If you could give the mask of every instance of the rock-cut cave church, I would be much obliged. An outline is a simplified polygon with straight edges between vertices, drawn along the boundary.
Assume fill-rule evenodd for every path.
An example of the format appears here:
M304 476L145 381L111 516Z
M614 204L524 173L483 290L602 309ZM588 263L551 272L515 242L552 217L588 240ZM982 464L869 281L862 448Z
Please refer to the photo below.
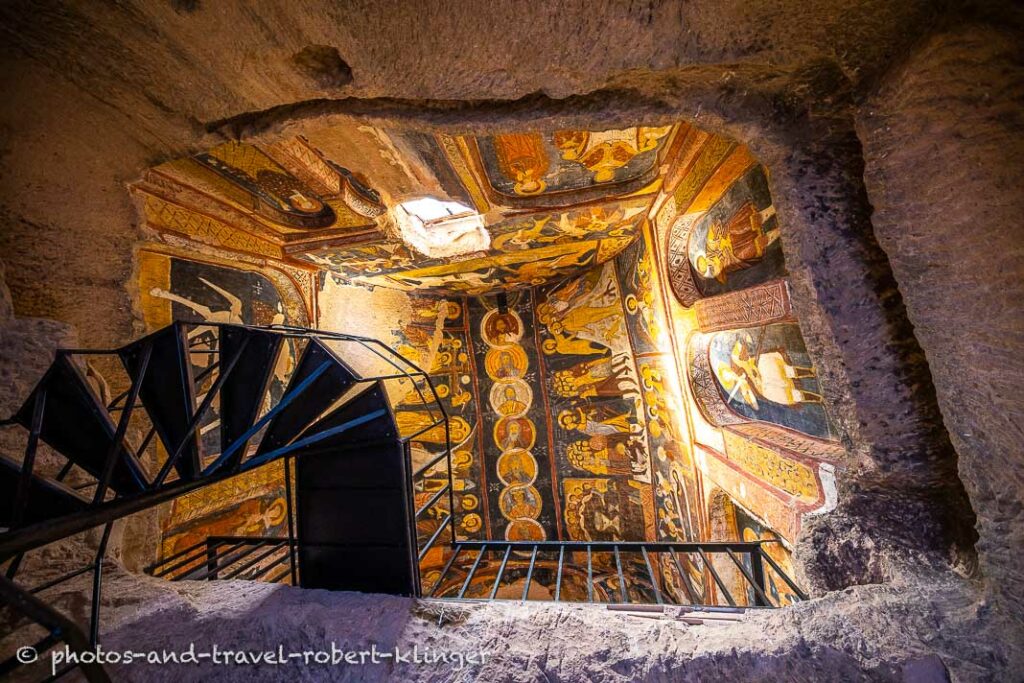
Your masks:
M1024 362L1024 14L1016 3L838 0L754 2L540 3L144 0L12 2L0 6L4 84L0 120L0 677L13 680L948 681L1024 681L1024 406L1020 400ZM342 648L363 657L320 657Z

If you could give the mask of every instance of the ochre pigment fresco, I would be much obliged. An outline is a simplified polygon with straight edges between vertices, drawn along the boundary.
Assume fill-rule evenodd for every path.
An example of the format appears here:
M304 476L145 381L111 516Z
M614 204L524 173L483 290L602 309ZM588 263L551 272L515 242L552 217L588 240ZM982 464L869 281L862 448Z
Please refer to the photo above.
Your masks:
M835 502L835 465L843 456L824 404L822 389L800 333L798 321L792 309L781 247L785 226L775 212L769 189L770 175L745 148L719 137L683 126L675 140L676 153L654 207L651 241L657 254L677 376L682 384L691 452L705 489L712 487L779 541L764 548L784 566L805 514L829 508ZM712 526L706 532L710 538L739 539L736 533ZM702 494L701 507L715 515L710 492ZM716 585L705 582L708 590L717 591ZM743 591L738 573L735 588Z
M732 183L710 209L697 215L691 214L680 217L673 225L668 244L669 262L673 274L671 280L677 295L686 301L693 287L701 298L732 291L736 291L785 275L777 220L768 188L766 173L761 165L755 165Z
M474 344L482 394L486 397L482 404L484 432L484 461L489 464L488 475L493 477L489 492L493 520L501 519L502 529L494 531L509 540L545 540L558 537L555 506L551 498L551 473L547 436L548 424L538 372L534 330L535 323L532 291L511 293L508 301L501 302L491 298L472 299L470 303L471 318L479 341Z
M330 226L337 219L334 210L310 188L256 148L251 146L238 143L227 143L208 152L194 156L195 160L242 188L255 198L255 210L260 214L291 227L304 228L320 228Z
M690 351L691 377L705 379L709 368L718 397L709 392L701 395L700 402L713 422L727 411L736 414L739 419L726 418L724 422L751 421L768 422L823 439L829 439L833 433L825 408L815 369L808 355L798 326L793 323L778 323L764 326L696 335L692 338Z
M138 279L142 313L149 329L156 329L176 320L200 322L261 325L281 324L307 325L306 305L284 273L232 267L217 263L203 262L145 248L138 254ZM286 532L283 470L278 466L264 468L176 499L163 522L161 554L169 555L210 535L281 535ZM295 360L295 349L286 344L278 358L267 399L272 402L282 395ZM220 452L218 404L215 399L199 429L204 455L210 456ZM206 331L194 327L190 334L190 342L196 350L203 350ZM199 377L209 356L193 354L193 372ZM207 383L200 385L200 391L210 388Z
M156 243L152 256L140 253L140 306L152 326L179 317L263 323L315 323L318 272L343 285L404 298L402 320L376 321L406 358L425 369L449 417L447 433L422 381L389 390L400 432L411 438L414 465L430 461L452 440L455 533L462 539L611 541L739 539L744 532L775 541L769 551L783 563L805 515L833 504L835 467L843 455L791 303L782 248L785 226L772 204L769 170L735 141L681 124L608 130L507 131L475 136L399 128L342 124L269 144L230 143L154 168L133 188ZM393 215L401 203L425 198L458 203L464 215L476 212L486 234L478 250L445 257L426 255L404 240ZM595 598L645 597L647 571L639 557L623 556L624 586L608 552L589 557ZM651 566L670 595L694 602L717 590L700 558L682 553L678 562L661 555ZM222 507L210 501L175 507L168 543L225 522L242 499L229 491ZM561 598L587 600L587 557L568 553ZM274 490L253 486L247 519L274 519ZM447 470L435 465L414 497L422 505L447 483ZM486 556L467 595L484 595L502 557ZM553 557L539 557L532 594L554 591ZM446 500L417 522L421 541L432 536L449 512ZM516 551L508 559L509 592L522 587L526 558ZM712 521L711 488L731 506L727 528ZM437 579L446 557L440 545L426 558L425 585ZM460 589L465 569L455 567L440 592ZM213 272L232 255L248 263L235 271ZM187 258L191 250L208 253L208 258Z
M653 500L649 447L644 438L643 410L636 367L629 342L622 297L613 263L609 263L565 284L542 290L537 307L545 384L552 422L554 462L562 478L562 495L567 536L573 540L640 540L653 536Z
M641 127L606 131L560 130L549 133L526 132L477 137L470 143L487 185L504 199L542 195L577 195L582 191L609 184L613 190L624 185L633 190L656 180L661 151L671 130L669 126L657 128Z
M401 341L396 350L428 374L449 418L449 437L451 441L457 532L460 538L473 539L488 538L490 528L482 469L480 442L481 434L479 391L472 356L471 332L465 301L418 297L412 300L414 317L396 332ZM440 417L431 408L432 395L422 384L416 392L409 386L402 397L394 402L395 416L402 434L411 437L414 464L426 462L444 450L446 437L443 427L430 427ZM424 488L417 495L423 502L447 483L447 471L439 466L427 477ZM431 509L427 519L420 519L419 533L428 538L442 521L441 509Z
M325 267L350 282L412 291L430 289L457 295L479 295L501 289L527 288L555 279L578 274L590 267L606 262L636 238L643 210L633 201L537 216L511 218L490 227L491 247L486 254L453 262L449 259L424 257L401 242L394 241L354 247L349 250L328 249L299 254L297 258Z

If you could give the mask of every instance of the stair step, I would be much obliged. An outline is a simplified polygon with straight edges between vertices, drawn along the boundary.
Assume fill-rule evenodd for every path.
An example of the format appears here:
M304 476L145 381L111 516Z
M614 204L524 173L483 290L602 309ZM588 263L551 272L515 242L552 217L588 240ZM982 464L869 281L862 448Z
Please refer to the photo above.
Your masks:
M278 333L235 326L224 326L220 334L220 358L222 363L229 364L242 345L246 344L229 377L221 389L220 404L221 436L221 451L225 452L252 427L259 416L271 384L278 357L283 345L284 337ZM229 470L239 463L247 448L243 442L224 465Z
M19 526L25 526L81 511L90 504L88 500L60 482L34 473L32 477L26 505ZM12 505L15 499L21 472L21 464L6 455L0 454L0 498L3 502L0 506L0 526L9 527L13 519Z
M35 400L40 391L45 391L45 403L39 438L47 444L96 478L101 478L107 457L114 442L116 428L107 411L93 391L78 366L65 354L59 354L54 362L15 416L15 420L27 429L31 429ZM145 489L147 481L145 470L134 455L123 446L118 445L118 459L110 483L111 489L120 494L138 493Z
M397 441L348 445L345 449L299 451L304 465L298 469L297 486L305 489L326 488L396 488L405 486L404 453L402 444Z
M134 380L141 371L142 359L147 344L152 344L152 350L146 374L141 386L139 396L168 455L173 455L185 437L196 408L191 361L188 354L187 328L181 323L175 323L121 349L119 355L128 374ZM200 457L198 429L193 431L174 467L183 480L194 480L200 473Z
M296 454L328 451L334 448L348 447L363 441L373 441L389 439L397 439L397 431L383 385L379 381L374 383L319 420L302 434L301 439L305 440L341 427L365 417L371 417L367 421L317 441L297 450Z
M268 423L266 433L260 444L256 457L288 444L314 420L335 403L357 380L352 370L327 349L319 340L311 339L303 353L289 382L285 397L307 380L316 376L299 396L285 407ZM326 363L326 370L321 370Z

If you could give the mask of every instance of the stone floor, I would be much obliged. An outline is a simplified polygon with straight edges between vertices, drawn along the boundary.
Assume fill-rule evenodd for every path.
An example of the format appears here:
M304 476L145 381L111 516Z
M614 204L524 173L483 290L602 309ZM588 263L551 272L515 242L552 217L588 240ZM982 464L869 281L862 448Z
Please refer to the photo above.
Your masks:
M172 583L131 574L114 566L105 582L102 647L106 652L188 651L193 644L199 663L157 664L136 662L108 667L115 680L146 681L387 681L817 681L1007 681L1024 672L1023 635L1006 630L995 613L978 604L974 588L948 573L919 577L909 585L870 585L851 588L785 610L747 612L740 621L687 625L670 612L657 619L636 617L595 605L505 602L459 603L301 589L253 582ZM445 652L451 661L397 663L392 659L363 655L365 663L317 664L315 652L331 653L332 643L337 650L395 652L423 659ZM57 605L83 622L88 609L86 581L77 581L48 593ZM224 651L297 653L285 664L229 665L198 657L216 646L218 662L239 656ZM0 641L0 657L35 638L24 629ZM483 660L459 666L457 654Z

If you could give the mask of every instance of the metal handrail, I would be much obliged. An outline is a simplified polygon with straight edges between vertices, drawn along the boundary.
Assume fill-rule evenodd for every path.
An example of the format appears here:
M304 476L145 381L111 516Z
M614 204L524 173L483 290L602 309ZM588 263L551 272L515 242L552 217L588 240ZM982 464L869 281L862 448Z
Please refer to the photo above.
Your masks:
M173 448L165 444L168 453L155 477L142 483L140 493L107 495L121 457L142 458L157 431L154 424L137 450L128 442L127 431L134 411L145 408L137 401L151 357L154 340L143 343L140 364L129 388L102 407L110 415L120 413L91 501L81 511L23 526L18 515L24 510L33 476L46 402L45 387L37 391L28 442L15 495L16 511L10 528L0 534L0 561L10 560L5 579L10 590L29 596L91 571L93 576L90 640L94 647L98 639L99 610L103 561L111 527L115 520L244 473L278 458L284 459L288 506L288 538L277 542L215 536L162 560L149 570L169 574L183 568L194 574L189 567L223 546L230 552L242 546L243 551L211 566L209 575L216 576L247 557L250 565L230 571L233 577L266 559L250 557L258 548L271 543L274 550L287 546L287 553L251 578L259 578L287 560L290 567L270 579L277 582L289 574L293 585L297 584L295 535L291 483L292 453L385 413L378 411L308 437L299 436L292 443L256 457L229 459L234 452L222 453L192 479L169 478L176 464L188 449L213 402L242 355L243 345L230 360L220 357L191 379L194 387L216 370L217 378L190 417L186 431ZM410 445L416 436L444 424L446 444L441 456L448 459L449 518L437 530L450 526L452 544L456 542L450 432L447 412L429 374L378 339L296 326L260 326L202 322L175 322L182 329L206 329L241 328L271 331L283 337L354 342L385 361L391 369L383 373L357 373L327 344L325 350L360 383L407 379L432 418L439 415L426 430L396 439L405 446L410 502L414 495ZM28 591L12 582L26 552L97 526L105 528L94 562ZM258 425L228 449L238 448L308 386L308 381L286 393ZM120 349L63 349L57 353L65 357L108 355L119 356ZM217 351L186 346L185 353L217 355L223 351L218 341ZM75 464L69 460L55 480L62 481ZM419 562L413 569L417 596L420 592ZM418 556L418 537L412 527L413 556ZM423 510L413 514L414 502L409 503L410 525ZM18 425L13 417L0 421L0 426ZM443 495L434 495L428 507L439 504ZM426 395L419 382L426 383ZM441 457L430 462L435 467Z
M735 564L742 584L753 589L753 601L747 608L776 608L768 594L768 579L761 561L767 559L771 567L793 592L795 600L804 602L808 597L761 547L774 541L662 542L640 541L491 541L460 541L426 597L460 600L493 600L498 598L498 592L512 552L529 553L529 567L520 600L526 600L535 573L539 553L558 551L557 561L545 560L541 562L556 572L553 601L561 603L563 578L567 568L586 576L587 602L594 602L595 573L593 556L600 551L614 555L613 574L616 578L620 604L629 604L633 601L626 589L626 582L622 559L622 553L639 554L642 558L654 604L664 605L669 594L661 587L649 554L662 554L670 557L681 580L680 588L689 602L677 604L695 607L715 606L710 595L698 600L687 580L687 575L680 562L679 553L694 553L700 558L728 606L736 608L737 602L710 561L708 554L725 555ZM486 554L493 551L504 552L487 597L465 598L466 593ZM474 560L461 584L451 584L451 590L459 589L454 596L438 595L459 556L465 553L474 556ZM566 552L586 553L585 566L566 563ZM746 567L737 555L744 555L750 559L750 568Z

